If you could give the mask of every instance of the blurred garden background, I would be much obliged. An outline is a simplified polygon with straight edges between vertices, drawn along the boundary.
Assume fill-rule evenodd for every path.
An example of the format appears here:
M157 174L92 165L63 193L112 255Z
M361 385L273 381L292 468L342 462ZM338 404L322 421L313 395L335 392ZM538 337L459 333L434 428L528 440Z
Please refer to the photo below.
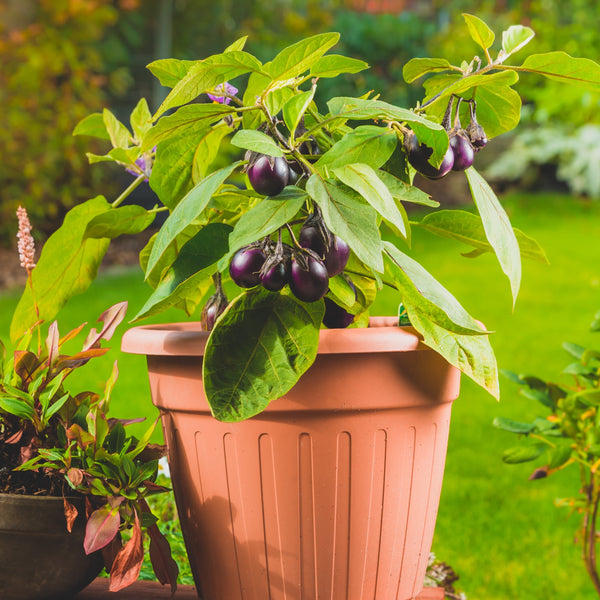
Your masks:
M24 280L17 261L15 209L22 204L30 213L38 246L59 226L67 209L101 193L113 200L131 176L112 166L89 166L84 152L93 150L89 139L70 135L82 117L107 107L124 120L142 95L156 109L165 93L144 66L157 58L197 59L220 51L242 35L249 35L247 48L264 60L299 38L329 30L341 32L340 53L366 60L372 68L340 82L323 81L318 93L329 95L361 94L373 89L383 100L411 107L423 96L421 82L408 86L402 80L402 67L412 56L442 56L459 61L478 52L462 21L461 12L479 15L498 33L511 24L529 25L536 33L531 52L561 49L572 55L597 59L600 54L597 3L592 0L485 1L431 0L0 0L0 339L7 339L10 319ZM460 271L445 242L422 231L415 232L411 252L462 301L466 308L495 332L492 339L500 368L569 382L559 371L568 363L560 346L566 341L600 348L600 337L588 328L600 305L600 94L522 76L523 119L518 131L493 140L475 163L497 190L514 225L536 239L545 249L550 264L525 262L521 295L512 310L508 281L501 287L492 255L462 261ZM543 412L538 404L518 394L515 384L502 379L500 404L463 377L463 391L455 405L444 487L433 549L438 558L450 564L460 576L459 586L471 600L564 599L592 600L597 597L582 565L576 532L578 515L553 505L556 498L577 494L578 474L574 466L546 480L528 481L533 465L504 465L501 453L516 440L491 425L497 415L526 421ZM62 313L61 330L95 319L107 306L128 298L131 316L139 310L149 294L135 257L144 240L122 240L88 293L71 301ZM104 370L83 375L91 386L105 379L116 356L121 376L115 392L116 416L155 415L149 401L143 358L114 353L105 357ZM472 209L465 179L459 172L439 183L420 182L443 205L464 203L464 210ZM132 199L149 206L159 201L146 184L137 189ZM395 297L382 295L373 313L396 314ZM169 312L161 320L184 320L184 313ZM477 295L471 292L474 278L479 282ZM452 253L467 251L456 242Z

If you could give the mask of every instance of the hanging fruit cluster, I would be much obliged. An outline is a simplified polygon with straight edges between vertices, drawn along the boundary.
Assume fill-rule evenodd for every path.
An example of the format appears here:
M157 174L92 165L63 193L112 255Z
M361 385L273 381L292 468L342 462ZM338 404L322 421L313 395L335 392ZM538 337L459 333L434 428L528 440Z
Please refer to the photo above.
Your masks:
M468 100L470 121L467 127L463 128L460 121L459 111L462 98L452 95L443 119L442 124L448 133L449 141L449 146L439 167L435 167L428 161L432 154L432 149L425 145L420 143L413 132L409 132L405 138L405 147L409 163L422 175L431 179L439 179L448 174L451 170L458 171L463 171L472 166L475 154L487 144L488 140L485 132L476 120L476 100ZM454 122L451 126L453 108L455 99L457 98Z

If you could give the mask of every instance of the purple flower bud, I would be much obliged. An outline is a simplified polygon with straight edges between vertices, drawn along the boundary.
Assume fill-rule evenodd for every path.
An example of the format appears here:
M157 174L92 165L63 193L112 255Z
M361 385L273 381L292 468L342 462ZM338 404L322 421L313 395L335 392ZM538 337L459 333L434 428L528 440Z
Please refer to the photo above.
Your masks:
M142 173L146 176L144 181L148 181L149 177L150 177L154 160L153 155L156 151L156 145L150 153L145 153L141 155L138 159L136 159L135 163L139 168ZM126 166L125 170L136 177L140 175L140 172Z
M227 82L223 83L225 84L220 84L215 87L212 94L210 93L207 94L211 101L223 104L230 104L231 98L223 96L225 94L234 96L239 90Z

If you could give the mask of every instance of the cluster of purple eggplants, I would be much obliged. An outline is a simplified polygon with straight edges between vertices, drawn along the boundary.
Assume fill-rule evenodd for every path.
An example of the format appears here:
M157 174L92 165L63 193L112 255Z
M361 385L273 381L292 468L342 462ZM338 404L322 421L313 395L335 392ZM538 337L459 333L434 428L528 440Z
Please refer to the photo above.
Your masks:
M260 285L269 291L276 292L281 291L287 284L294 296L304 302L315 302L324 297L329 288L329 279L342 272L348 261L350 250L348 244L337 236L331 234L329 239L323 237L320 227L308 224L301 229L298 239L299 247L294 248L280 240L275 244L271 242L250 244L237 251L229 264L229 273L234 283L243 288L252 288ZM354 316L326 298L326 318L323 322L329 327L347 327L351 322Z
M469 101L470 115L470 122L465 130L461 126L458 117L458 105L456 111L456 119L454 127L450 130L448 117L451 112L454 98L451 98L447 113L443 123L448 131L449 139L449 146L440 165L436 168L428 161L433 152L431 148L419 142L415 134L411 132L406 136L405 145L409 163L422 175L431 179L439 179L448 174L451 170L458 171L463 171L472 166L475 154L487 144L488 140L483 128L478 124L475 113L475 101Z

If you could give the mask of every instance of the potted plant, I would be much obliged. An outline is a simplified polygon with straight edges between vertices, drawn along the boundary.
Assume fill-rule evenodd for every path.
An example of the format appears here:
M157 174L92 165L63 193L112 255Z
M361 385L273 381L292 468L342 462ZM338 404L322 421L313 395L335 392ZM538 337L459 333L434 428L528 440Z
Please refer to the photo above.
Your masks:
M171 92L153 115L142 99L130 115L131 130L106 109L79 122L74 134L95 136L111 143L106 155L88 155L90 162L112 161L122 165L137 177L113 203L99 196L69 211L61 228L47 242L33 278L38 287L49 290L58 271L72 285L37 309L45 315L90 284L111 238L147 229L159 211L170 215L139 256L147 281L154 289L136 321L175 306L191 314L202 308L202 322L134 328L123 339L124 350L147 354L154 402L160 407L186 543L199 588L206 598L303 594L317 598L348 591L356 597L413 598L422 586L440 491L451 402L457 395L459 369L498 397L497 367L486 331L439 282L408 254L412 226L471 245L470 257L493 251L516 299L521 280L521 256L546 260L537 243L513 227L491 188L472 166L474 155L493 138L518 125L521 101L513 87L524 72L596 89L600 82L600 65L555 51L518 60L516 56L535 35L531 29L517 24L503 32L501 50L491 53L495 35L478 17L465 14L466 26L483 53L456 66L442 58L417 58L404 65L404 76L408 84L426 75L424 101L411 110L391 105L369 91L360 97L317 98L319 80L366 69L363 61L329 53L339 34L320 34L295 43L264 64L244 49L244 37L222 52L199 61L157 60L148 67ZM405 205L414 203L435 209L440 205L412 184L415 173L440 179L453 169L466 173L478 215L462 210L432 210L417 222L409 220ZM397 289L402 306L400 320L369 317L369 308L383 285ZM164 205L150 210L123 203L130 193L147 180ZM30 294L25 293L16 310L11 333L14 337L36 318Z
M65 350L84 329L85 323L61 337L56 320L45 329L41 320L36 321L19 341L11 354L0 341L0 596L7 600L32 600L69 597L84 588L105 566L110 575L110 589L116 591L136 581L143 559L143 529L149 533L152 561L159 579L176 587L177 567L171 558L168 543L160 531L146 501L149 496L167 490L155 483L159 457L164 454L164 447L148 443L156 423L139 439L127 434L125 428L131 422L107 417L110 398L118 374L116 362L102 395L88 390L72 391L65 383L69 375L109 349L101 347L102 340L110 340L126 312L127 302L112 306L100 316L101 328L90 330L80 350L70 354ZM29 287L34 266L34 248L26 210L19 208L19 250L23 267L27 269ZM128 540L124 543L121 533L128 533Z
M547 381L536 376L503 371L505 375L519 386L519 392L528 399L538 401L546 414L538 416L529 423L501 417L495 419L494 426L526 439L520 445L508 448L502 458L508 465L536 461L537 465L528 479L535 481L542 480L572 466L579 470L580 477L577 487L572 496L557 499L555 504L582 515L574 540L581 546L581 557L596 593L600 598L600 575L597 563L597 524L600 501L600 480L597 473L600 456L600 442L597 424L600 395L600 351L573 343L564 343L563 348L570 356L570 361L561 373L570 376L567 382ZM595 316L590 329L595 332L600 331L600 311Z

